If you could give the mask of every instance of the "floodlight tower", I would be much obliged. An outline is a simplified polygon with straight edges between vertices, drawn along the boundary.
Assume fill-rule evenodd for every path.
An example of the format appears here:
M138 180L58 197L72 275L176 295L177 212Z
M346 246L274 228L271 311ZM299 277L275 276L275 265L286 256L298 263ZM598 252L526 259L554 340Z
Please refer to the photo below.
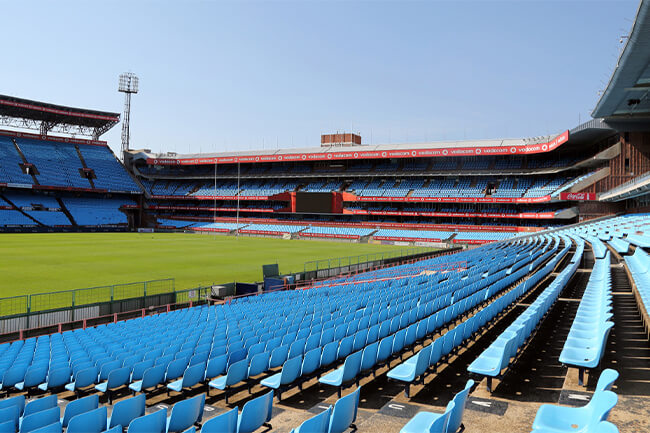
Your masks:
M125 93L125 98L124 113L121 138L122 140L122 157L124 157L124 152L129 150L130 130L130 116L131 94L138 93L138 87L139 79L134 73L128 72L129 73L124 73L119 76L119 80L118 91L124 93Z

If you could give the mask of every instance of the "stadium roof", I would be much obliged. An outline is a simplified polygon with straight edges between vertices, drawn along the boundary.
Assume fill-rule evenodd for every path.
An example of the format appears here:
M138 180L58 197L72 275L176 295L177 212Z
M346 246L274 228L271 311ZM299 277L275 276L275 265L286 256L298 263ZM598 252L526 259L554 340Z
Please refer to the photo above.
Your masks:
M108 112L78 108L69 107L36 101L18 98L4 95L0 95L0 125L18 128L39 130L42 136L52 131L68 134L92 136L95 140L119 122L120 118L119 113Z
M411 144L384 144L343 147L334 146L330 147L292 148L193 154L181 154L169 153L157 154L145 151L130 151L136 159L146 159L148 164L161 165L193 165L221 163L238 163L321 161L330 161L354 159L419 158L454 156L474 156L531 154L552 151L569 140L569 132L565 131L556 136L540 137L533 139L511 139L455 141Z
M606 89L592 112L592 116L596 118L602 117L611 125L617 123L633 124L643 120L647 129L647 121L650 117L650 0L642 0L637 11L635 22Z

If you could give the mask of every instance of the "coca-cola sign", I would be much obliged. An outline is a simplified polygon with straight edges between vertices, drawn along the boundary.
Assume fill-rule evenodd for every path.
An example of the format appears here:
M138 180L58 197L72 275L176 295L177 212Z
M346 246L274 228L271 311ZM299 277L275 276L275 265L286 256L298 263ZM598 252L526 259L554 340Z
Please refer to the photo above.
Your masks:
M597 200L596 193L591 193L580 192L576 193L560 193L560 200L579 201L593 201Z

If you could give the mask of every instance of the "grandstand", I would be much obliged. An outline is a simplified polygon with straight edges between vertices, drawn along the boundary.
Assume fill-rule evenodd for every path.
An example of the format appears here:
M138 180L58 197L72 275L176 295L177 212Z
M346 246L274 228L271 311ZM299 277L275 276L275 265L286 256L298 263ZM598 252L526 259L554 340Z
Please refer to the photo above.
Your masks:
M650 432L650 104L646 91L650 82L650 1L643 0L612 77L588 121L545 137L394 144L365 144L358 134L324 134L318 147L178 154L139 149L116 155L100 137L120 121L118 113L74 108L0 95L0 122L14 128L0 131L0 232L162 231L176 238L207 239L220 254L206 268L232 253L220 240L242 243L253 236L257 246L289 245L305 263L297 272L280 271L278 263L263 262L263 282L214 282L208 286L175 288L172 279L113 285L0 298L0 433L247 432L515 432ZM426 247L396 254L335 257L312 261L298 245L318 246L317 239L347 250L362 243ZM178 243L170 260L202 256ZM124 234L155 245L154 234Z

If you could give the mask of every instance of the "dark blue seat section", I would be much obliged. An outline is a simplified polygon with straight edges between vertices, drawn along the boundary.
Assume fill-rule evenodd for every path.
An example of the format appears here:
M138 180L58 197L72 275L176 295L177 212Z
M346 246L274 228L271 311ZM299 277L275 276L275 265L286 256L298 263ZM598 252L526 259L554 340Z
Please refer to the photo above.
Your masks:
M586 241L590 243L594 251L595 263L590 276L563 348L559 358L560 362L569 366L577 367L579 372L579 384L582 385L584 381L583 377L585 369L592 369L598 366L604 353L609 333L614 324L610 319L613 317L612 306L610 256L610 251L605 251L600 258L600 249L606 248L598 238L591 236L584 236Z
M519 349L523 349L534 334L537 328L576 271L581 261L585 243L579 238L572 240L568 237L563 237L565 247L542 268L530 278L531 286L551 273L568 252L574 242L576 243L576 251L568 265L560 272L540 295L497 337L495 341L478 356L468 367L468 371L475 375L487 377L487 390L492 392L492 378L501 378L504 371L517 359Z

